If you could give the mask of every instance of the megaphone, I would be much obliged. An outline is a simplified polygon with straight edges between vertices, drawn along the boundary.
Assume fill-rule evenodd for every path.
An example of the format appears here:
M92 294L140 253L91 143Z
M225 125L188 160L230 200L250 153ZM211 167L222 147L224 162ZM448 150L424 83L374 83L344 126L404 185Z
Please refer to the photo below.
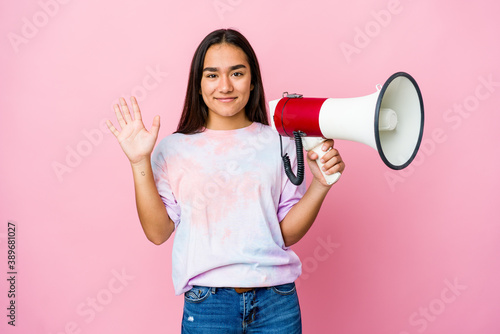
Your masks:
M296 176L291 169L288 157L282 155L285 166L285 170L292 183L297 185L302 183L304 173L303 170L302 147L307 151L312 150L318 154L317 162L321 170L322 164L319 159L326 153L321 150L322 143L327 139L341 139L363 143L377 150L383 162L391 169L399 170L408 166L416 156L422 139L424 122L424 112L422 96L419 88L413 77L404 72L398 72L389 77L383 86L377 84L375 93L366 96L353 98L304 98L303 95L283 93L283 98L269 102L272 125L281 136L295 137L297 145L298 170ZM328 184L333 184L340 178L340 172L329 176L322 172Z

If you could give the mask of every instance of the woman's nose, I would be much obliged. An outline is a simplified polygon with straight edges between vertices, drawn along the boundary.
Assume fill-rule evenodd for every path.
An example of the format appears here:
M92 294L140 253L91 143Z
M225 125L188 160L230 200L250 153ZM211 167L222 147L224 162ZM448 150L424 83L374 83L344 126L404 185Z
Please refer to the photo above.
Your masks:
M223 75L223 76L220 77L219 86L219 92L224 93L231 92L233 88L231 81L228 76Z

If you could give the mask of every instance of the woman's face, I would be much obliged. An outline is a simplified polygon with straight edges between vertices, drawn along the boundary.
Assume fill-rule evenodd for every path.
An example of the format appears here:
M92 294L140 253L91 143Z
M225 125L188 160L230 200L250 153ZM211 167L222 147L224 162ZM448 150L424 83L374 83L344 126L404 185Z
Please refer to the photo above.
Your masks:
M246 116L245 111L245 107L249 99L251 90L253 90L253 86L251 83L251 74L246 55L241 49L231 44L224 43L212 45L207 51L204 62L200 93L204 101L208 108L209 113L206 127L209 129L220 130L225 130L241 128L247 126L251 123Z

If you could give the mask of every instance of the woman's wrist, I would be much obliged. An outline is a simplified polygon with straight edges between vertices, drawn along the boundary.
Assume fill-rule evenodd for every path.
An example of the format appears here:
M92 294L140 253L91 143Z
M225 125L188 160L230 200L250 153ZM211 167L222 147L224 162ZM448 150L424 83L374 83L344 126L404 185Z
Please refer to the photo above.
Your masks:
M130 161L131 167L134 169L148 168L151 164L151 160L150 156L147 156L137 161L131 162L133 161Z
M327 182L325 181L321 181L314 177L309 187L310 188L316 192L322 193L322 194L326 195L331 188L333 186L331 185L324 184Z

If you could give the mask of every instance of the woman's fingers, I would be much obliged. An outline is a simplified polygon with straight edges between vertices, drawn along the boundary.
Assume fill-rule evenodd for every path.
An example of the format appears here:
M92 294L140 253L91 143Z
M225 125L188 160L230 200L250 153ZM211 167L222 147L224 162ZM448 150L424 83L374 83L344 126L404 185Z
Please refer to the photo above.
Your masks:
M160 126L160 116L156 115L153 120L152 127L151 125L150 133L154 135L155 139L158 135Z
M122 96L120 99L121 109L123 114L123 118L124 118L126 123L132 122L132 118L125 99Z
M134 118L137 120L141 120L142 118L139 106L135 97L133 95L131 98L132 106L134 113Z
M116 104L112 107L114 107L115 114L122 130L125 126L133 121L129 108L124 98L120 96L119 103L120 104ZM134 119L138 120L142 120L140 109L138 105L137 101L135 97L131 97L133 111L134 113Z
M130 115L130 110L128 110L128 108L127 101L122 97L120 97L120 102L123 115L123 118L126 120L124 121L128 123L132 122L132 115Z
M339 172L343 172L345 165L338 151L333 146L334 143L333 140L327 140L323 145L322 149L326 149L328 151L321 157L320 161L323 165L321 169L327 174L330 175ZM314 160L318 159L318 154L311 150L308 153L308 157L310 160Z
M122 113L118 104L115 104L114 107L115 114L121 128L123 129L126 125L127 123L124 119L122 115Z
M324 164L322 169L328 174L332 174L337 172L341 172L344 170L345 166L341 157L339 153L336 149L332 149L324 155L321 160L323 160Z
M106 120L106 124L108 128L113 134L116 138L117 136L118 138L119 132L114 126L110 120Z

